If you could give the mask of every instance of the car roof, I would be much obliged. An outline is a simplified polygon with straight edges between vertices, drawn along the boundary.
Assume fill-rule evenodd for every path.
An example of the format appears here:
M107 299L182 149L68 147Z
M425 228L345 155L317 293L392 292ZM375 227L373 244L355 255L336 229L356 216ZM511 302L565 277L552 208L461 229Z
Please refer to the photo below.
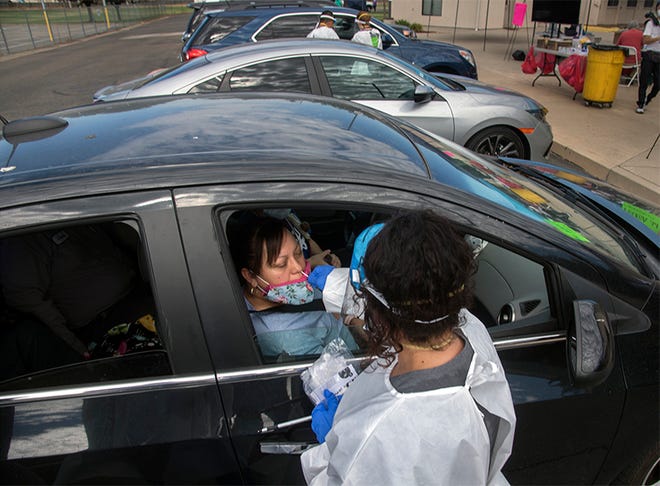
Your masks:
M345 7L339 7L332 5L323 5L320 3L316 6L309 6L305 4L295 5L269 4L261 4L257 3L252 5L247 6L243 9L215 10L210 10L204 13L208 16L233 16L240 15L269 17L287 13L319 13L324 10L329 10L335 13L340 13L355 16L360 12L357 10Z
M266 40L256 43L244 43L225 47L206 54L206 59L211 62L219 62L228 61L234 57L239 57L247 63L267 57L269 53L275 56L283 55L335 53L348 54L354 53L361 56L385 58L398 64L410 65L408 61L391 55L382 50L373 47L342 39L336 40L297 38L290 38L286 39L274 39Z
M230 55L233 50L240 51L247 51L254 50L258 52L270 50L276 50L283 49L297 51L314 47L314 51L323 50L337 50L338 46L343 51L349 51L379 53L384 53L384 51L365 44L361 44L344 39L323 39L301 38L282 38L278 39L269 39L254 43L246 43L229 46L223 48L212 52L205 56L212 61Z
M4 127L0 150L3 169L0 173L0 208L30 200L29 192L45 185L49 186L54 198L87 194L164 187L179 185L252 180L273 180L298 174L333 173L339 179L373 182L375 176L384 181L410 178L430 180L429 171L413 144L392 119L376 111L345 101L309 95L278 93L225 94L148 98L83 106L55 113L49 116L16 121Z

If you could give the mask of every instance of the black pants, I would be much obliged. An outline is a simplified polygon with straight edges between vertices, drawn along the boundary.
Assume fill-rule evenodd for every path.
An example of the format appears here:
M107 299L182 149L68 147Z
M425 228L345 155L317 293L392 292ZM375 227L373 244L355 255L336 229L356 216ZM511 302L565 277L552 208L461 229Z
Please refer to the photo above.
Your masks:
M642 52L641 70L639 78L639 85L637 105L640 109L660 92L660 52L649 51ZM650 79L652 80L652 90L647 94L648 84Z

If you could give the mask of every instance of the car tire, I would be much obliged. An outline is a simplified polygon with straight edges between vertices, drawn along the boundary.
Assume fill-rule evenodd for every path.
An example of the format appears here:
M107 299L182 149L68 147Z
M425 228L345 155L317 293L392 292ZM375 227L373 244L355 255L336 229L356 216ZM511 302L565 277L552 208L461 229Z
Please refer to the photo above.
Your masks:
M660 479L660 443L656 442L654 447L649 448L646 454L626 467L619 475L612 484L631 485L650 485L657 484Z
M486 155L510 157L514 158L527 159L529 158L525 144L522 138L512 129L505 127L492 127L483 130L472 137L465 145L469 149L475 152Z

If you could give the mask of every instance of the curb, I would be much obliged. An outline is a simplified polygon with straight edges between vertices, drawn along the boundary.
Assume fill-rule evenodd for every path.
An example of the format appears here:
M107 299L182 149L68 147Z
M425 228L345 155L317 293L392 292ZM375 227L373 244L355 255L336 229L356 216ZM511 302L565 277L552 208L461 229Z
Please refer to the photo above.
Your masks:
M560 157L579 167L587 173L612 185L618 187L635 196L646 199L656 205L660 204L660 187L653 188L648 186L652 182L647 180L626 168L625 164L645 165L651 166L652 162L650 158L651 152L647 150L640 152L637 156L622 163L621 165L608 169L601 164L589 158L562 144L555 139L551 148L551 152ZM660 148L656 146L653 150L654 154ZM648 160L648 164L645 164L644 160ZM655 170L652 166L649 170Z

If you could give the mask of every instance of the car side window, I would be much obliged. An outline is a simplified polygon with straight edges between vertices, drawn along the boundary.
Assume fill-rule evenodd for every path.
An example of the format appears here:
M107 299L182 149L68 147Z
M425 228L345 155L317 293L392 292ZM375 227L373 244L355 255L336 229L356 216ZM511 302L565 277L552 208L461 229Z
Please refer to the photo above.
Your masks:
M0 390L32 388L172 374L166 352L159 336L159 321L148 275L145 250L136 221L121 220L70 226L54 227L3 237L0 241L0 283L1 289L0 316L0 349ZM130 355L131 359L122 362L123 358ZM57 371L67 365L66 372Z
M338 15L337 14L335 22L334 29L340 39L351 40L354 35L358 29L354 17L350 17Z
M233 91L287 91L307 93L312 93L304 57L298 57L264 62L239 69L230 74L229 89Z
M333 96L338 98L354 100L410 99L414 98L415 83L412 79L396 70L379 62L370 60L344 56L319 56L322 65Z
M474 289L475 301L471 310L487 327L500 333L515 329L553 325L554 315L548 290L545 271L543 265L484 239L467 234L466 241L472 246L475 259Z
M189 90L188 93L192 94L203 93L213 93L219 91L222 84L223 76L211 78L200 83Z
M281 16L274 19L267 23L255 36L255 40L260 41L269 39L305 37L315 28L318 18L318 14L310 14L308 15L295 15Z
M274 220L288 229L294 238L290 242L299 250L306 261L313 262L317 253L324 249L331 249L336 263L345 268L350 265L353 242L358 233L379 216L372 213L360 213L343 210L292 208L260 208L255 210L237 211L227 218L226 233L232 256L236 279L249 320L250 332L264 362L290 362L318 357L327 343L340 337L354 354L363 353L366 340L358 312L348 309L354 293L347 293L348 272L339 271L326 279L324 291L320 291L318 282L312 279L301 285L307 285L305 300L290 302L276 292L285 290L288 299L293 289L272 289L274 281L268 275L278 275L279 260L269 263L262 258L261 262L253 261L254 249L260 234L271 234ZM274 250L278 252L285 251L283 246ZM348 302L343 309L344 298ZM265 238L264 244L272 240Z
M302 207L298 208L263 208L233 211L218 217L226 222L225 230L232 256L236 284L242 297L241 307L245 308L251 334L264 362L289 362L315 358L329 341L339 336L356 355L366 351L360 295L354 291L346 270L354 259L355 241L365 228L389 219L390 213L369 211L323 208ZM556 323L543 265L504 247L472 234L469 228L464 228L465 240L472 247L474 258L474 300L469 310L479 318L490 331L502 336L556 329ZM295 237L307 261L314 262L314 253L330 248L343 270L333 271L323 282L323 291L319 286L313 268L308 282L314 289L313 297L303 302L293 303L271 300L278 296L268 276L269 268L264 264L251 261L249 255L254 255L255 236L274 219L282 221ZM271 218L267 224L264 218Z
M218 41L250 22L255 17L245 16L212 16L199 29L199 33L195 36L194 43L196 45L210 44Z

